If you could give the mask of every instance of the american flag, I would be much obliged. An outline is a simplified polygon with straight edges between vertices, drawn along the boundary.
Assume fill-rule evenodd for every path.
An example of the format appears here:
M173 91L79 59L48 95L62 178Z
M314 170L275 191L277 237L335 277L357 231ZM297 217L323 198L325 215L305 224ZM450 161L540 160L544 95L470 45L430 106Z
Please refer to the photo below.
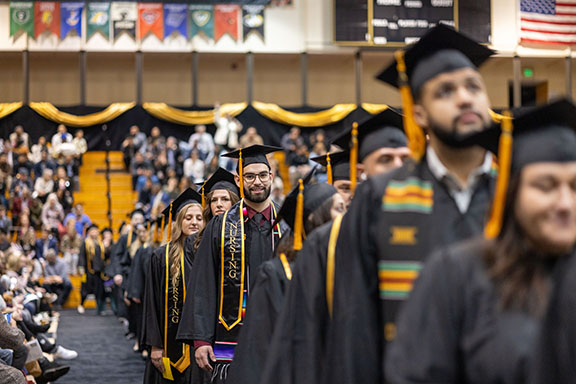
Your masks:
M520 7L521 11L520 36L521 42L542 44L565 45L576 45L576 0L520 0Z

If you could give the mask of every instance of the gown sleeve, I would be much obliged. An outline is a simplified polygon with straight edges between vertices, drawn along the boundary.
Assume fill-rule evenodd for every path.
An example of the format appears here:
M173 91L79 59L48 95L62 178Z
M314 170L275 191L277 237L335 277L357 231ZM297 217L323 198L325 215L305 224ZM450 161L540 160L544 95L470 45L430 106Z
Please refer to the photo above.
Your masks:
M150 259L145 287L143 310L143 320L142 341L144 345L152 347L153 346L163 348L164 344L162 325L162 318L160 312L163 308L163 296L164 290L163 283L164 265L162 256L164 255L165 245L155 250Z
M82 244L79 251L78 263L78 267L82 267L86 269L87 265L86 254L86 250L85 241L82 241Z

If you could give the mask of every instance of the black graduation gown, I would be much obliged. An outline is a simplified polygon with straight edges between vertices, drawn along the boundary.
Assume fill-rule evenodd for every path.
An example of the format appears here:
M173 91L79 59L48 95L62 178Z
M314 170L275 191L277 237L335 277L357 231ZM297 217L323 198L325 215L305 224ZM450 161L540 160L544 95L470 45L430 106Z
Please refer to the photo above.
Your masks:
M357 382L368 383L381 383L383 379L383 365L386 342L394 338L396 316L410 289L395 296L383 289L382 271L392 263L413 268L417 271L430 253L439 248L481 234L490 204L495 179L493 175L485 175L476 186L467 212L461 213L445 185L436 179L424 159L418 163L408 162L402 167L387 174L377 176L363 183L357 190L351 206L342 223L336 249L333 318L329 326L326 344L326 367L322 383L328 384ZM395 200L386 197L396 194L410 202L401 209L387 202ZM416 205L411 204L413 193L417 196Z
M162 245L153 252L148 265L148 270L144 298L144 317L142 333L142 337L143 345L147 347L154 347L164 348L164 325L166 271L166 264L165 259L166 245ZM172 367L172 372L174 376L174 381L165 380L162 375L153 365L149 358L146 364L146 368L144 378L144 383L190 383L190 366L182 374ZM169 321L168 330L168 348L169 354L173 351L177 354L182 348L181 343L176 342L176 333L179 325ZM185 251L184 258L184 269L185 279L192 271L192 262L189 255ZM180 315L182 312L183 298L183 294L180 293L178 303ZM169 299L168 308L168 313L172 313L173 302ZM185 283L184 279L180 279L179 293L182 292L182 287ZM171 297L172 292L172 288L170 285L168 297ZM191 364L194 358L191 355ZM187 296L191 293L187 290Z
M278 316L284 301L285 292L290 281L287 276L281 260L277 257L263 263L260 267L252 291L243 324L228 375L227 384L258 383L263 369L266 358L270 350L269 346Z
M218 315L220 267L221 253L221 234L223 215L218 215L209 222L206 227L196 255L195 265L192 273L191 290L192 294L188 296L185 304L186 312L183 317L178 336L178 340L191 344L196 340L214 344L215 340ZM272 234L269 221L261 228L251 219L247 219L244 225L246 238L245 243L246 271L247 281L245 288L250 296L251 290L255 283L258 268L263 262L273 258ZM286 232L286 226L281 226L281 233Z
M325 332L329 319L326 297L326 265L328 244L332 225L331 221L314 230L306 239L293 268L293 277L287 289L285 301L279 314L268 350L260 381L251 381L255 383L295 384L318 383L322 366L321 359L325 342Z
M134 298L142 300L144 295L145 285L147 278L148 265L154 249L150 246L145 247L140 247L132 260L130 271L130 276L131 276L127 290L128 298L132 299Z
M389 383L502 384L518 384L527 383L530 376L529 370L533 366L536 346L542 322L540 318L519 310L500 309L496 286L488 275L483 258L486 242L482 239L475 239L449 247L432 256L420 276L409 299L404 306L398 322L397 337L389 348L386 363L386 375ZM553 267L548 274L553 278Z
M101 275L104 271L106 266L105 253L103 255L99 245L94 248L95 253L92 257L89 266L86 251L86 243L84 240L80 248L78 266L84 268L86 275L86 281L82 283L81 290L81 295L83 299L89 294L94 294L99 302L104 299L104 282ZM92 269L93 273L90 272Z

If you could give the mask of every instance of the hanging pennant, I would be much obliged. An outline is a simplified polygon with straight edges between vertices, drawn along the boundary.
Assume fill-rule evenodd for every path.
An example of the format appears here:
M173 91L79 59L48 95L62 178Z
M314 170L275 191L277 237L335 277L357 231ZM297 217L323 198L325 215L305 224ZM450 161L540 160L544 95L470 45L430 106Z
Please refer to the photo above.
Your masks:
M113 36L116 41L121 34L125 33L134 40L136 39L136 25L138 17L138 5L134 2L112 2L110 12L113 30Z
M30 2L10 2L10 37L22 32L26 33L30 37L34 36L34 31L33 2L29 1Z
M243 5L242 9L243 11L243 40L246 41L249 35L253 33L259 35L263 42L265 41L264 28L264 11L265 7L262 5Z
M81 22L84 9L84 2L61 2L61 38L63 39L67 37L72 31L75 36L82 36L81 29L82 24Z
M217 43L225 34L229 34L234 41L238 41L238 29L239 5L224 5L220 4L214 6L215 32L215 39Z
M188 39L187 20L187 4L164 4L164 39L165 39L173 34L176 35L180 35Z
M163 8L162 3L138 3L139 21L139 37L142 41L147 35L151 33L156 36L160 40L162 40L163 34Z
M206 38L210 39L214 39L214 18L213 7L209 5L191 5L190 8L191 30L190 36L193 37L202 33Z
M39 1L35 3L34 21L35 27L35 37L36 39L41 35L46 32L52 33L59 37L60 37L60 2L53 2Z
M88 2L87 15L86 21L87 31L87 39L90 39L94 34L99 33L108 40L110 36L110 14L109 16L110 8L110 2Z

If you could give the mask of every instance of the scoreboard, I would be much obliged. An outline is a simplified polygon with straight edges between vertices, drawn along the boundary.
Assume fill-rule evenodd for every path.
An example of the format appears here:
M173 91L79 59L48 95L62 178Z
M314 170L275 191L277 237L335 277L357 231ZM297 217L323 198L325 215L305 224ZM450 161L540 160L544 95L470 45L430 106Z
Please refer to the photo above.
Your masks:
M364 45L387 46L400 46L412 43L437 24L442 23L452 26L479 42L484 43L490 43L491 33L491 0L334 0L335 12L335 34L334 39L336 44L366 46Z

